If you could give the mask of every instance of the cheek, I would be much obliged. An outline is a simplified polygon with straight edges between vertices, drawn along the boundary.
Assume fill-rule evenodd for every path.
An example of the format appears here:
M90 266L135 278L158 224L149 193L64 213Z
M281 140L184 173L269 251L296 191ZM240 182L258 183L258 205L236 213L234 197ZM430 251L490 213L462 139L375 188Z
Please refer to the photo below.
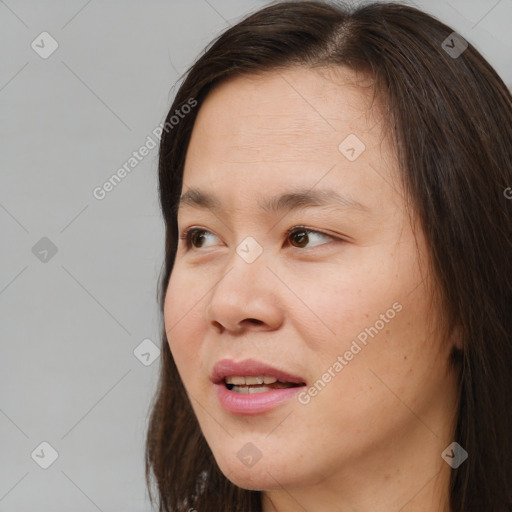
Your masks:
M306 298L305 302L315 314L307 311L303 308L302 315L294 315L303 329L302 338L308 345L316 371L314 377L320 377L330 369L338 376L331 390L344 388L347 396L359 399L367 393L372 396L392 394L378 377L394 386L392 391L411 398L423 385L427 376L442 378L442 368L438 363L437 357L440 347L429 337L427 320L426 283L421 283L421 277L414 254L395 254L386 259L381 254L369 259L363 259L340 272L339 267L319 273L312 282L309 278L297 288L297 295ZM343 370L336 372L332 367L338 360L338 356L344 357Z
M164 321L167 338L170 349L184 383L189 382L189 376L194 374L199 360L197 356L200 348L201 333L204 315L201 314L201 308L205 306L201 298L203 293L198 289L190 285L190 281L185 278L184 273L175 268L168 283L164 306Z
M358 265L342 265L336 262L328 265L318 265L314 271L294 268L281 269L280 276L286 282L294 293L286 292L282 297L289 297L286 302L287 314L296 328L303 332L302 340L322 359L344 350L350 348L350 342L368 327L379 321L379 315L391 309L400 294L395 277L391 270L375 263L367 265L360 261ZM382 324L382 332L388 330L388 324ZM393 309L389 315L395 314Z

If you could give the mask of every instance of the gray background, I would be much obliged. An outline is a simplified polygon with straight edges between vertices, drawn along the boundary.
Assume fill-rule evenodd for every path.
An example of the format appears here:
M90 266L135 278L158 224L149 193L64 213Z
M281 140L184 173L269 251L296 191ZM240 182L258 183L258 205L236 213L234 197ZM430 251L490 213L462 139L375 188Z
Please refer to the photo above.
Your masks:
M1 158L0 217L0 343L0 512L55 511L150 511L144 481L143 448L149 403L157 383L158 351L148 339L159 346L160 319L156 298L156 285L164 255L164 230L159 211L156 179L157 148L153 149L102 201L92 195L142 145L163 120L174 96L173 84L214 36L244 15L268 3L254 0L134 1L62 0L44 1L0 0L0 152ZM408 1L437 16L478 47L510 86L512 82L512 0ZM50 41L37 36L46 30L58 43L58 49L45 60L30 46L33 40L48 51ZM39 466L52 462L52 449L40 443L48 442L59 456L46 470Z

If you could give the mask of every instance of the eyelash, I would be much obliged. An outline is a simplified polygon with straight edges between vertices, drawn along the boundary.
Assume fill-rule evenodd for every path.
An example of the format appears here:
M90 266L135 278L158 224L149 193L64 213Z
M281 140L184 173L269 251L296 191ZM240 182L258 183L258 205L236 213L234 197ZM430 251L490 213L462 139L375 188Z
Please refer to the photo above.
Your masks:
M192 236L197 232L213 233L205 229L201 228L191 227L184 231L180 237L179 236L180 240L184 240L187 251L195 249L196 250L200 250L198 248L192 247L191 240ZM317 230L308 229L306 226L294 226L287 230L285 234L287 239L295 232L304 232L308 234L319 234L332 239L336 240L336 238L332 236ZM337 240L342 241L341 238ZM325 245L324 243L319 245Z

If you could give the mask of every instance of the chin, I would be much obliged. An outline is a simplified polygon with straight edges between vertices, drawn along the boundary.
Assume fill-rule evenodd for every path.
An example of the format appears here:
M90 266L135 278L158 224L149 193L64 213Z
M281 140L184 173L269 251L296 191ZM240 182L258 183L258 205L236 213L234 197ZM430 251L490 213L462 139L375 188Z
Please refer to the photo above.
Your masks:
M218 460L219 467L225 477L238 487L248 490L258 490L258 491L275 489L296 484L298 479L300 479L300 475L292 474L290 464L282 461L270 460L265 455L251 466L247 466L239 461L236 451L230 459L222 458ZM251 462L247 461L248 465Z
M279 473L276 476L271 470L270 475L263 467L257 470L254 468L249 468L241 470L238 468L232 470L230 467L227 472L221 469L228 480L238 487L248 490L260 491L280 488L282 484Z

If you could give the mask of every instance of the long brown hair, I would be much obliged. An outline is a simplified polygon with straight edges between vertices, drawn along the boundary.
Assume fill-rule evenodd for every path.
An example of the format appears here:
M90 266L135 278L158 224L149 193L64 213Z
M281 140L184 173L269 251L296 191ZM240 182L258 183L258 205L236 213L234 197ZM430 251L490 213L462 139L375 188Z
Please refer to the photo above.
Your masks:
M416 212L428 242L435 281L442 296L449 325L460 325L464 347L459 362L461 387L455 439L470 454L467 460L451 473L450 498L452 512L502 511L512 503L512 199L512 136L512 100L510 92L492 67L470 43L466 49L450 27L416 8L392 2L367 4L351 8L324 2L281 2L259 10L222 33L187 71L168 114L160 146L159 171L159 194L166 228L165 257L158 294L162 312L178 241L176 205L181 193L185 156L198 110L212 87L233 76L279 70L291 66L343 66L368 73L385 99L388 125L396 143L402 184ZM155 480L159 512L238 512L261 511L261 492L239 489L221 473L202 434L174 362L162 324L160 380L151 408L146 444L146 479L152 504L155 500L150 486ZM198 105L176 123L175 111L194 101Z

